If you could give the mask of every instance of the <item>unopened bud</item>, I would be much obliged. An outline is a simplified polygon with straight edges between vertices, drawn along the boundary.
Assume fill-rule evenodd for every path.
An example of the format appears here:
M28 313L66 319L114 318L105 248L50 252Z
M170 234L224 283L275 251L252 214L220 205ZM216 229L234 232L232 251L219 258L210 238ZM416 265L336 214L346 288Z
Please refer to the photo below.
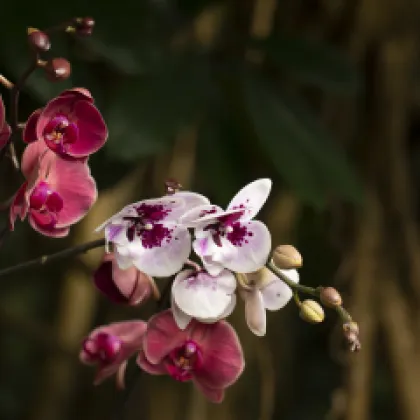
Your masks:
M342 304L342 298L338 291L335 288L331 287L325 287L327 288L322 288L320 292L320 297L321 303L327 307L332 308L343 305Z
M86 17L82 18L76 18L75 21L75 31L78 35L87 36L91 35L93 31L95 25L95 21L93 18L89 17Z
M44 68L46 75L49 80L53 82L58 81L62 81L67 80L71 73L71 66L69 61L63 58L55 58L50 60L45 64Z
M37 52L45 52L49 50L51 46L51 43L49 38L47 34L35 28L28 28L28 41L31 47Z
M300 317L307 322L315 324L316 323L321 323L325 317L323 308L319 304L319 303L313 300L306 300L301 303L300 308Z
M361 344L359 340L359 327L357 323L353 321L351 321L344 324L343 325L343 332L346 339L350 345L350 349L352 352L361 350Z
M281 245L276 247L272 255L272 259L275 266L281 269L293 269L300 268L303 262L301 254L298 252L296 248L291 245Z
M168 179L170 180L165 181L165 190L167 195L171 195L181 190L182 189L182 185L177 181L173 179Z

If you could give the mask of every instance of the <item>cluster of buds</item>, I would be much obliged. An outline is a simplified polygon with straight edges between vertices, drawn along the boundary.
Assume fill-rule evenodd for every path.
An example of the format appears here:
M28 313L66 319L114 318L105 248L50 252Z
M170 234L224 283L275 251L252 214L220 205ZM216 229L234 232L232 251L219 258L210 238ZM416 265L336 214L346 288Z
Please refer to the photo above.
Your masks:
M44 60L41 55L47 52L51 49L50 33L61 30L67 33L83 36L89 36L92 34L95 24L94 19L89 17L79 17L71 20L52 29L43 31L39 29L30 27L27 31L27 37L29 45L34 55L35 62L38 67L43 69L48 80L54 82L62 81L68 79L71 73L71 64L66 58L56 57Z

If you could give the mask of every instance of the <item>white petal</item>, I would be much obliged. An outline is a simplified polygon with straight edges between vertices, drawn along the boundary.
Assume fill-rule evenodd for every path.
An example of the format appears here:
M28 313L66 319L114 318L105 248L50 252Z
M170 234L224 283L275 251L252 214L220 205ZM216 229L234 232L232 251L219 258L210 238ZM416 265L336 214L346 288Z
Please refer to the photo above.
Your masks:
M292 281L297 284L298 282L299 284L299 274L297 270L295 269L281 269L283 270L279 270L283 273Z
M227 307L225 311L218 317L213 319L205 319L197 318L197 320L203 323L214 323L218 321L226 318L230 316L232 313L236 305L237 297L236 299L236 294L232 294L230 303Z
M214 256L218 256L220 249L214 242L211 235L206 235L208 236L198 239L193 242L193 247L194 251L201 259L205 269L207 270L210 275L215 276L219 275L223 271L224 267L220 262L214 260Z
M187 327L192 318L180 310L180 309L176 304L172 295L171 300L171 308L175 322L177 325L181 330L185 330Z
M242 293L242 295L245 299L245 316L247 324L250 329L255 335L260 336L264 336L266 332L266 315L263 302L262 295L258 289L254 289L249 292Z
M210 200L206 197L200 194L194 192L186 191L180 191L173 194L174 197L182 199L184 203L183 214L187 211L188 211L198 206L206 205L210 205Z
M231 303L232 298L232 294L236 287L236 279L234 275L225 269L220 276L213 277L204 272L191 273L189 269L178 274L173 282L172 293L175 302L181 311L192 317L202 319L214 319L219 317L226 312Z
M141 241L138 237L131 243L129 247L131 256L132 256L134 265L141 271L153 277L165 277L170 276L178 272L188 258L191 250L191 240L190 235L187 229L180 227L174 227L171 233L171 238L167 238L161 245L148 248L144 247Z
M209 223L216 222L216 218L219 214L222 215L224 214L224 210L220 207L215 205L208 204L204 204L196 207L186 212L180 219L180 223L185 226L190 227L195 227L203 222Z
M267 286L260 290L263 298L264 305L267 310L274 311L278 310L284 307L291 299L293 295L292 289L279 279L271 283Z
M240 208L245 210L244 214L241 218L241 220L249 220L255 217L266 201L271 191L272 181L269 179L259 179L253 182L252 182L240 190L230 202L227 210L230 210Z
M271 236L266 225L259 221L250 221L243 223L238 223L235 228L246 228L246 233L242 241L235 241L239 238L235 236L236 232L232 232L232 236L226 235L226 238L234 240L233 244L237 250L236 254L231 253L227 258L221 261L226 268L232 271L243 273L247 273L256 271L265 265L271 249Z
M114 253L116 261L120 269L124 270L130 268L133 264L133 259L129 256L125 254L126 248L117 246Z
M205 256L201 258L203 265L206 270L210 275L215 276L219 275L224 269L223 265L217 262L213 261L211 257L207 257Z

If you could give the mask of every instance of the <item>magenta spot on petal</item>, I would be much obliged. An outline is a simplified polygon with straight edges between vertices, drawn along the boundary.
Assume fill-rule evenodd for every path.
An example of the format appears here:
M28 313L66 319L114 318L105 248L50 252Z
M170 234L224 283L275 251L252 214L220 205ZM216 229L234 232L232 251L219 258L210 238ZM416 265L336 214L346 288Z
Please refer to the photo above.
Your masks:
M247 243L249 242L244 238L247 236L248 232L247 227L239 223L233 223L231 226L233 230L230 232L226 234L226 237L233 245L238 246L242 246L244 242Z
M170 241L169 237L171 232L171 230L161 224L155 224L151 230L143 230L141 233L141 238L143 246L146 248L160 247L164 239L167 239L168 243Z
M184 382L192 379L192 375L195 370L200 368L202 364L202 354L198 345L193 340L187 340L179 347L172 350L165 360L165 365L170 376L179 381Z
M136 209L138 216L144 221L155 222L163 220L171 211L171 209L167 209L164 205L150 205L146 203L141 203Z
M213 214L217 212L217 210L214 206L214 208L207 210L203 210L200 212L198 217L203 217L207 215Z

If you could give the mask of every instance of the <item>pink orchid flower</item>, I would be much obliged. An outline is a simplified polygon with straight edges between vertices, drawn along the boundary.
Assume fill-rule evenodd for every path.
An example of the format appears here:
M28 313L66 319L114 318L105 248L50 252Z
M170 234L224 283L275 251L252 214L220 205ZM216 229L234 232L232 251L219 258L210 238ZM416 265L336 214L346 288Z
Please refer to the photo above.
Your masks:
M150 199L131 204L127 206L96 229L96 231L105 229L106 242L113 242L116 261L121 269L125 269L133 265L146 274L156 277L164 277L172 275L179 271L188 258L191 250L191 239L187 228L179 224L178 220L186 211L195 206L210 202L206 197L192 192L179 192L175 194L156 199Z
M5 109L4 104L1 97L0 98L0 150L6 145L9 139L11 134L11 130L9 125L6 123L5 116Z
M35 230L44 235L52 237L65 237L69 232L69 227L79 221L90 209L97 199L97 191L95 181L91 176L89 167L86 160L78 160L70 158L63 158L48 149L44 142L38 141L27 146L22 157L21 168L26 181L19 189L15 195L10 210L10 229L14 230L14 223L18 215L22 221L27 216L30 224Z
M209 324L200 323L194 320L190 322L187 329L180 331L175 322L171 310L167 310L152 317L148 323L147 329L143 339L143 347L139 354L137 361L142 369L151 374L167 374L182 382L192 380L201 392L210 400L218 403L222 401L224 396L224 390L236 381L244 369L244 360L241 346L235 330L225 321Z
M264 267L257 272L245 274L239 274L238 277L240 286L239 293L245 302L245 317L248 326L253 333L258 336L264 336L266 333L266 310L272 311L276 311L281 309L292 299L293 293L290 287L268 269ZM288 270L281 270L289 279L296 283L299 283L299 275L296 269L290 269Z
M81 88L77 88L65 91L60 95L49 102L44 108L34 111L29 118L26 124L23 134L23 139L27 144L39 140L43 140L48 147L53 151L61 155L65 155L78 158L87 156L99 150L104 144L108 135L108 131L105 123L100 113L93 103L93 98L88 90Z
M235 291L237 282L235 276L227 270L223 270L218 276L212 276L203 270L197 271L188 269L180 272L175 278L172 287L172 311L176 322L179 328L183 330L187 327L192 318L204 323L212 323L227 317L232 313L236 303L236 296Z
M157 300L159 297L159 291L153 279L149 276L141 272L133 266L123 270L117 264L113 253L104 254L103 261L93 275L94 282L98 289L107 297L112 301L116 303L132 305L137 305L147 300L153 294Z
M123 377L127 360L141 349L143 337L146 330L147 324L142 321L125 321L99 327L92 331L83 343L82 349L79 354L80 361L85 364L98 366L93 384L97 385L107 378L117 373Z
M193 244L194 251L202 260L204 266L211 275L218 275L225 268L237 272L245 273L255 271L264 266L271 249L271 236L265 224L259 221L252 220L257 214L267 199L271 189L272 182L268 179L259 179L249 184L239 191L231 201L225 212L219 206L207 205L196 207L185 214L180 220L183 225L190 227L195 227L195 235L196 239Z

